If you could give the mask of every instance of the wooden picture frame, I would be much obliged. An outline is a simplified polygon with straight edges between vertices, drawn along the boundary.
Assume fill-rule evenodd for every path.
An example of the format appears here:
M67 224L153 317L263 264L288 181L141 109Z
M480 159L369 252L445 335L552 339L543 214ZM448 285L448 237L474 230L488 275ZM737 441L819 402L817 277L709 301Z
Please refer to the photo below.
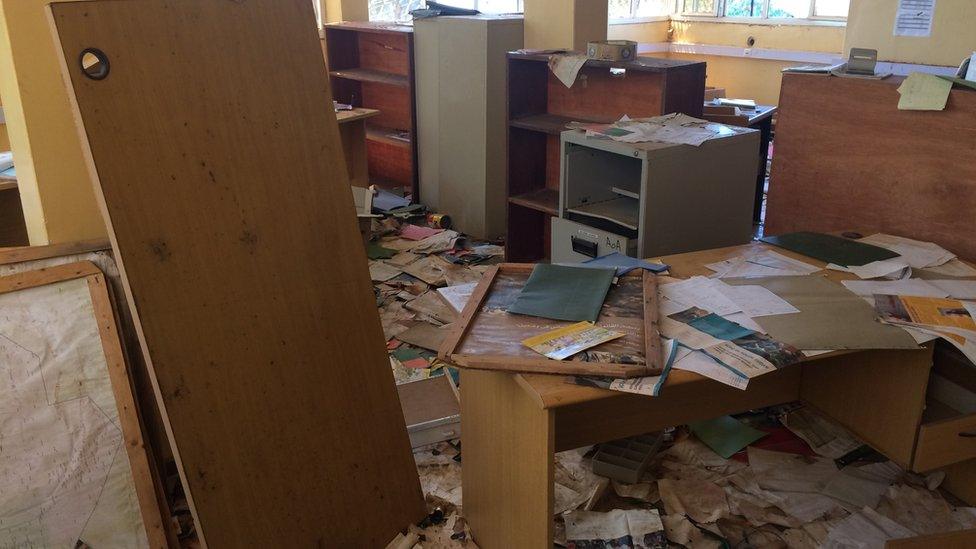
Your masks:
M115 315L105 276L93 262L81 261L0 277L0 295L78 279L86 279L110 384L118 411L118 418L123 437L122 441L129 463L140 513L150 547L163 549L170 546L170 540L175 541L175 536L165 519L158 496L150 456L143 434Z
M643 363L624 360L612 362L549 359L523 346L521 342L524 338L573 323L505 313L502 306L513 299L534 268L535 264L502 263L489 270L477 287L439 351L439 358L462 368L534 373L592 375L626 378L659 375L663 368L658 322L658 281L654 274L644 270L633 271L620 277L608 294L599 318L596 323L624 331L627 335L623 338L603 344L592 350L599 351L606 348L611 355L627 356L642 355Z

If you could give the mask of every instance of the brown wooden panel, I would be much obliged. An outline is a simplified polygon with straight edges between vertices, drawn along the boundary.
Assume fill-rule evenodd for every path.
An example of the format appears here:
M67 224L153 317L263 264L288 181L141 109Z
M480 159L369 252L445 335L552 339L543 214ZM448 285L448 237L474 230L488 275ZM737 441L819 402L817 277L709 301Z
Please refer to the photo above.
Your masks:
M391 73L405 75L409 75L410 58L408 50L408 34L396 34L360 32L358 36L358 47L360 63L360 67L378 70Z
M913 470L921 472L928 471L947 465L976 458L976 414L970 414L951 419L923 424L919 430L917 447L913 466Z
M359 66L359 58L357 44L357 33L352 31L330 28L326 27L325 32L325 42L323 47L326 54L328 70L340 70Z
M509 59L508 66L508 110L510 118L516 118L530 114L541 114L547 111L547 86L549 69L547 64L536 61Z
M951 91L946 111L898 111L900 77L877 81L798 74L783 74L766 221L767 235L801 230L831 232L856 227L863 232L880 231L935 242L966 258L976 257L976 226L968 222L976 209L976 163L962 160L976 157L976 91L957 87Z
M885 549L929 549L935 547L942 549L971 549L976 546L976 529L957 531L926 535L911 538L893 539L886 542Z
M213 547L266 546L383 546L406 524L424 516L423 501L387 357L348 189L335 117L329 108L329 82L321 58L312 5L304 0L179 0L127 2L97 1L52 4L53 15L86 137L97 192L109 225L132 309L201 535ZM112 69L104 80L87 79L76 64L81 50L95 46L106 53Z
M560 187L561 163L561 139L559 135L546 135L546 169L545 186L546 188L558 191Z
M653 73L630 71L624 77L612 77L608 68L600 67L584 67L580 72L576 82L572 88L567 88L550 72L548 79L548 112L585 121L613 121L626 114L632 117L644 117L664 114L664 91L665 73ZM702 95L704 85L702 80Z
M8 247L25 246L29 244L28 236L19 193L20 192L15 188L0 191L0 246Z
M413 128L412 104L411 95L405 88L372 82L361 82L360 102L362 106L380 110L380 114L367 122L368 126L380 126L405 130L409 130Z
M947 475L943 485L945 489L971 506L976 505L976 459L971 460L951 465L945 468Z
M411 149L407 146L371 139L367 139L366 144L368 171L371 180L381 180L387 183L395 183L410 189L412 185L412 160Z
M926 387L932 362L932 348L928 347L916 351L890 350L868 351L804 362L801 392L802 398L824 413L843 424L860 438L906 469L911 465L917 431L922 419Z
M667 73L665 96L663 112L668 113L678 112L701 118L703 111L705 76L705 65L695 65L679 70L671 71Z

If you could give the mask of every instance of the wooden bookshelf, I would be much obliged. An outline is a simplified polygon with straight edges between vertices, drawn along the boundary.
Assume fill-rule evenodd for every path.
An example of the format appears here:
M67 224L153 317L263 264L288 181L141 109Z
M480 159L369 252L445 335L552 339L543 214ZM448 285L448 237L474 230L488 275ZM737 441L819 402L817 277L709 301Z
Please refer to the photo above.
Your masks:
M325 24L325 41L326 57L335 100L346 104L380 110L380 114L366 121L367 158L371 183L387 189L401 188L412 196L414 202L419 201L414 66L414 40L412 27L385 23L355 22Z
M548 69L548 54L509 52L508 57L508 202L507 261L529 262L549 259L550 219L558 214L560 135L568 122L611 122L626 114L632 117L646 117L680 111L699 118L702 114L705 83L705 63L663 58L640 57L631 62L586 61L573 88L566 88Z

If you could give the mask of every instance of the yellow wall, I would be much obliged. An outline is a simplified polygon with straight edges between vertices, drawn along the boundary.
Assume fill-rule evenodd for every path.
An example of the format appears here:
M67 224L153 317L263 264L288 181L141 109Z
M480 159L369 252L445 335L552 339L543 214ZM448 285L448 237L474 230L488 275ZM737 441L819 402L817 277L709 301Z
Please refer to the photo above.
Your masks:
M639 42L658 42L669 40L677 44L695 44L744 48L749 47L747 41L751 36L755 41L753 48L808 51L834 54L840 58L844 42L845 30L843 26L770 25L675 19L671 21L621 25L611 25L609 38L635 40ZM674 53L670 54L653 54L684 59L705 61L707 65L707 85L725 88L729 97L750 98L766 104L774 104L778 102L782 68L803 63L713 55Z
M11 145L17 170L20 193L31 244L36 245L104 237L106 230L95 200L93 187L88 175L77 130L75 126L45 10L48 0L0 0L0 87Z
M607 36L607 0L524 0L524 48L543 49L563 48L585 51L587 41L595 40L605 40Z
M956 66L966 57L970 56L976 48L976 0L943 0L936 3L931 37L905 37L892 35L898 0L856 0L851 3L845 45L845 52L854 47L878 49L880 60L895 62L951 66Z
M608 33L608 39L619 40L631 40L640 43L655 43L667 41L668 37L668 32L671 22L667 20L644 23L624 24L616 24L609 26Z
M319 4L323 22L330 23L344 21L368 21L368 4L367 0L317 0Z

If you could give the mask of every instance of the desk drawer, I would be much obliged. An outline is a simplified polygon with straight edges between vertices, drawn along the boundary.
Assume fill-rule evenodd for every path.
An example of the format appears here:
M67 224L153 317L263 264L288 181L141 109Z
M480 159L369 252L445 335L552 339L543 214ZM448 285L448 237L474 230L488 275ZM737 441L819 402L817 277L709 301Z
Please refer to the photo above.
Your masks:
M933 369L929 379L925 410L919 430L912 468L917 471L927 471L976 457L976 369L957 353L939 348L935 353Z

